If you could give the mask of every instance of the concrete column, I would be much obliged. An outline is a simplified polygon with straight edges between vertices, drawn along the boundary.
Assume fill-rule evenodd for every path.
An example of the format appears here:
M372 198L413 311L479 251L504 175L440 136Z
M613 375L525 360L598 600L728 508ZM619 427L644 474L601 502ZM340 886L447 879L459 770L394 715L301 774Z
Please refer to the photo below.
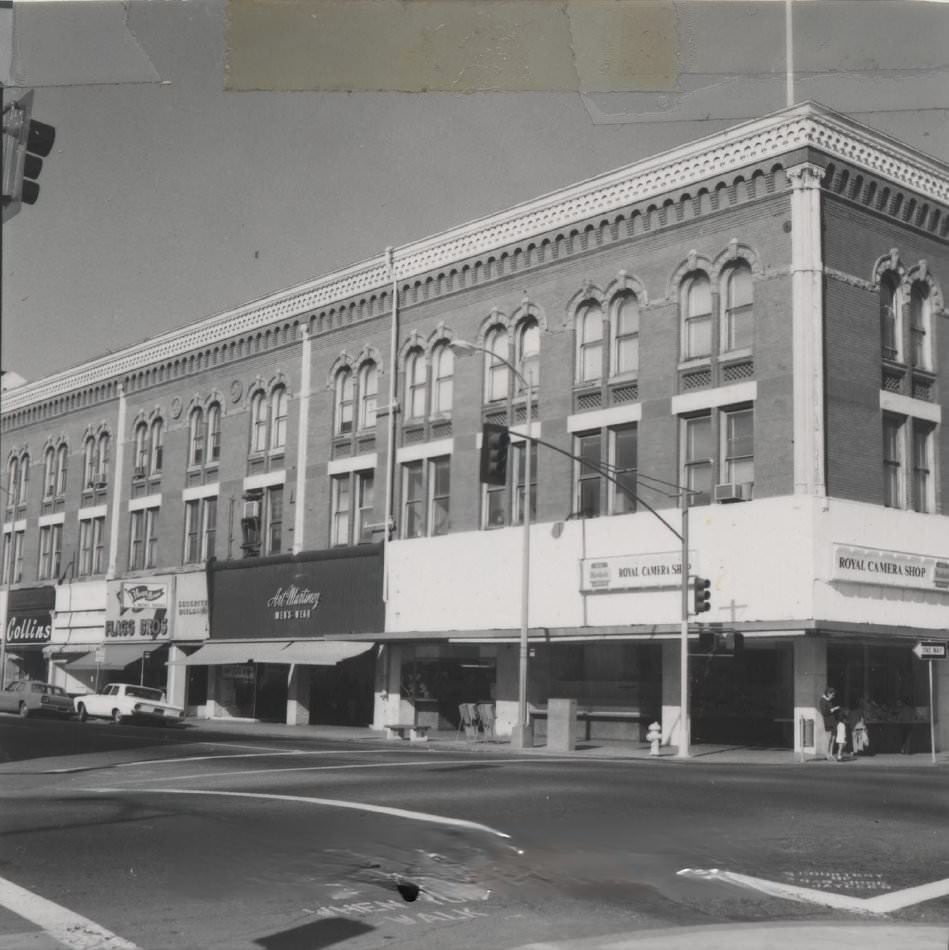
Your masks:
M292 544L292 554L300 553L304 547L306 473L308 454L308 431L311 379L311 352L312 348L310 328L306 323L300 327L301 344L301 377L299 397L299 413L297 443L297 464L294 517L294 534Z
M662 641L661 651L662 663L662 722L662 745L678 745L681 737L681 712L679 640Z
M208 670L207 693L207 701L206 706L207 714L207 718L212 719L219 715L219 686L220 684L219 667L214 666L210 666Z
M510 736L518 717L518 701L517 697L519 670L519 644L503 644L498 647L496 671L497 678L495 710L495 732L497 736Z
M797 753L812 751L812 746L802 746L802 721L813 721L813 751L821 755L826 749L827 738L818 708L818 700L827 685L827 640L808 637L794 639L793 657L794 674L794 748Z
M166 691L166 698L170 704L185 707L187 668L184 664L185 654L175 643L170 643L168 653Z
M286 721L288 725L305 725L310 723L310 702L311 668L305 665L295 664L290 667L288 690L288 696Z
M373 729L383 730L387 724L396 724L407 720L401 719L401 678L404 646L388 644L381 647L376 656Z
M792 186L791 205L791 257L792 305L794 490L796 494L825 495L825 463L824 456L825 424L824 413L822 260L820 183L825 171L812 163L802 163L786 170Z
M117 568L119 531L121 515L121 501L124 496L123 487L124 473L125 448L127 441L126 425L127 405L124 387L120 382L117 387L119 401L117 421L112 445L113 459L113 478L112 503L110 514L110 533L108 559L107 578L111 579L116 576Z
M949 749L949 660L934 661L933 692L933 708L935 715L935 751L939 752Z

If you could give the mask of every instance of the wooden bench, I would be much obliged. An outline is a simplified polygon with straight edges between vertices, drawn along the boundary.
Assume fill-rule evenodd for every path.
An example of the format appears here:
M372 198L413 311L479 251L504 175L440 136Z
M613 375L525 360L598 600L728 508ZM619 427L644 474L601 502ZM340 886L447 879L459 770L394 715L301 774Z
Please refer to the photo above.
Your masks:
M640 709L599 707L578 707L576 716L578 723L583 725L582 734L577 737L583 741L589 741L592 737L592 725L599 722L619 722L640 723L647 720ZM547 719L548 712L546 707L531 706L530 713L532 719Z
M427 725L420 725L412 723L405 723L401 724L387 724L385 727L387 739L405 739L407 736L410 741L420 742L428 740L428 732L430 727Z

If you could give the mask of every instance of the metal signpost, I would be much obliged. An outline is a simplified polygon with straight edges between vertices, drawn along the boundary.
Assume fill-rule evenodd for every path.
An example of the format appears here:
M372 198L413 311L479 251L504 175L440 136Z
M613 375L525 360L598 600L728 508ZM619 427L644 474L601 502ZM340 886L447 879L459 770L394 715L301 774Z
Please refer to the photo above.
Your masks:
M930 729L931 761L935 764L935 713L934 704L933 671L934 661L947 659L949 652L949 641L920 641L913 647L913 652L919 659L928 661L929 675L929 711Z

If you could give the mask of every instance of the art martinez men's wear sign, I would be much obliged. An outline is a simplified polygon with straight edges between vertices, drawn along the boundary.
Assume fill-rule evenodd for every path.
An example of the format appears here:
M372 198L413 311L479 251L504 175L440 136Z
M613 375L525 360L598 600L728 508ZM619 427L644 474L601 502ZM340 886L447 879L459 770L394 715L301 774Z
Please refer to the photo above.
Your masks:
M52 613L55 603L55 588L49 586L20 589L10 591L5 636L7 644L12 645L44 644L50 641L52 633Z
M209 567L208 580L211 620L211 639L291 639L355 633L379 633L384 629L384 606L382 600L381 545L364 545L353 548L265 558L250 558L212 563Z

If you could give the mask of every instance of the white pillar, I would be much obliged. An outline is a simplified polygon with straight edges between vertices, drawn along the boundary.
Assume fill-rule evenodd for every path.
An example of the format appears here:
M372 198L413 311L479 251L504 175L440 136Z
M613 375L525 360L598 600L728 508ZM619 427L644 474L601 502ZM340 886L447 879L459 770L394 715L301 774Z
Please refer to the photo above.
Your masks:
M120 383L117 388L119 401L117 425L114 441L114 479L112 495L112 505L110 519L110 535L107 579L115 578L117 569L118 544L121 510L122 486L124 478L124 457L126 438L126 420L127 404L124 386Z
M305 725L310 723L310 701L311 667L295 664L290 667L288 687L288 697L286 719L287 725Z
M174 642L169 644L168 653L166 689L166 698L171 704L184 707L185 703L187 668L184 664L185 654Z
M663 745L679 745L682 732L680 682L680 645L678 640L666 640L661 643L662 675L662 716L661 721Z
M301 345L301 367L297 445L297 463L294 516L294 532L292 544L292 553L299 553L304 549L305 507L305 495L308 452L308 428L311 382L311 361L312 337L308 323L300 326Z
M794 749L796 753L809 752L821 754L826 750L826 735L818 708L818 700L827 685L827 640L809 637L794 639L793 663L794 667ZM813 721L813 745L803 746L802 722Z
M794 486L795 494L825 496L824 448L825 430L824 412L822 259L820 183L824 173L822 168L811 163L802 163L786 170L792 185L791 204L791 271L792 293Z

